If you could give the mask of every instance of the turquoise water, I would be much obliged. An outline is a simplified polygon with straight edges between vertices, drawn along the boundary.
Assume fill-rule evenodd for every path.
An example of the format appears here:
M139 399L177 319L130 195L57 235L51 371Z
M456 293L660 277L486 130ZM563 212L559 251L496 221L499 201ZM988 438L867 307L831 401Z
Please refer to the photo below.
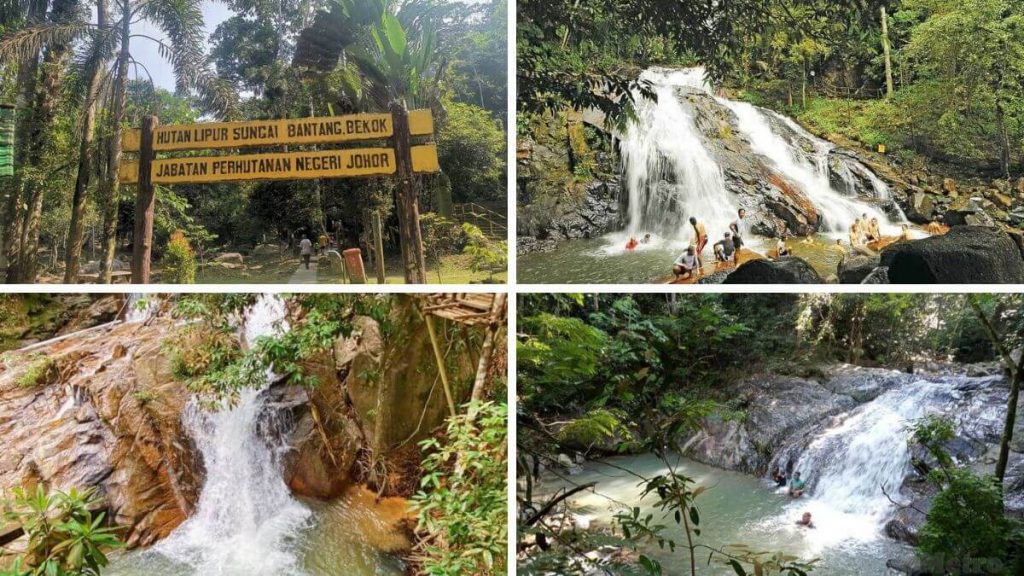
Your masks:
M695 479L697 484L708 488L696 499L701 519L701 534L695 542L719 548L732 544L743 544L757 551L787 552L803 559L819 558L813 573L831 576L862 576L886 574L885 560L900 553L903 546L887 538L882 532L882 526L866 531L849 529L853 524L849 518L829 510L828 503L790 499L784 492L776 491L774 484L743 474L721 470L681 458L679 472ZM657 497L638 500L640 479L618 468L648 477L666 472L666 466L652 454L611 458L606 461L620 468L589 461L581 473L570 476L568 481L549 476L544 479L541 490L551 492L565 486L597 482L596 491L582 493L571 500L572 511L593 526L608 525L615 513L629 506L640 506L642 513L650 513L675 532L677 545L682 545L685 538L673 519L652 506ZM677 546L675 554L652 543L643 552L661 562L667 574L682 576L689 573L687 553ZM698 558L699 573L703 575L724 576L735 574L732 568L719 562L706 566L708 553L705 548ZM807 509L814 510L817 527L812 530L796 527L795 522Z

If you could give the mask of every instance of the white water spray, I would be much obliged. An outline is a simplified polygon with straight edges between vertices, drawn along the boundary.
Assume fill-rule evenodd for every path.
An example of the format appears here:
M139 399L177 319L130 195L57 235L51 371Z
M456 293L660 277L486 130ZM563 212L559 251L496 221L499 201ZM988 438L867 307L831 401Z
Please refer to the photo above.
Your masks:
M704 223L711 238L719 238L735 218L739 206L733 194L728 191L722 169L708 151L686 99L687 95L710 96L737 115L739 131L750 141L753 151L808 197L822 216L822 231L835 233L847 231L854 220L864 214L878 219L883 232L891 234L899 230L879 207L835 189L830 180L829 156L833 145L809 133L790 119L748 104L716 97L705 81L703 68L671 69L653 69L642 72L640 79L650 82L658 98L656 102L638 97L636 106L637 120L629 125L621 136L619 149L623 160L623 177L628 195L627 236L651 233L672 245L688 242L694 235L687 218L694 216ZM854 189L857 175L869 181L878 200L889 201L889 188L863 165L837 167L835 172L849 190ZM810 144L814 152L808 152L790 143L772 123L772 119L783 124L797 138Z
M782 522L788 525L804 511L811 512L818 528L814 530L799 530L814 548L821 549L842 542L864 542L883 537L883 527L894 511L894 505L885 492L897 499L904 478L910 471L909 425L932 412L945 413L953 409L955 400L962 396L956 389L956 379L937 381L921 380L892 389L851 412L838 424L826 430L814 439L801 454L793 470L800 473L809 486L808 494L787 506Z
M638 97L636 107L637 121L629 125L620 140L625 183L628 193L628 231L632 235L650 232L670 241L683 242L692 238L694 234L687 218L695 216L706 225L710 234L712 230L725 230L736 215L738 207L726 190L724 176L721 169L705 148L691 110L680 101L679 90L710 91L705 83L703 69L692 68L679 70L650 69L642 73L641 80L649 81L657 95L657 102ZM675 183L664 181L666 176Z
M310 520L311 511L293 498L283 479L280 456L289 449L286 439L274 433L279 427L270 422L276 415L265 413L266 391L274 376L268 372L266 383L261 389L244 389L233 407L210 411L193 399L183 416L185 425L203 456L206 477L195 514L152 550L189 567L192 574L207 576L296 576L304 573L300 567L295 539ZM263 295L247 313L244 326L246 340L250 345L260 336L286 330L284 302L275 297Z

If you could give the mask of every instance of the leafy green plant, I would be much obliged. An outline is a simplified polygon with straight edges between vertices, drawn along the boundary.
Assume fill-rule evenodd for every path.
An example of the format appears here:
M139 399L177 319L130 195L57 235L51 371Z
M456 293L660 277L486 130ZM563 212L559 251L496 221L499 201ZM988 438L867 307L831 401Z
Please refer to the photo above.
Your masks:
M162 280L167 283L178 284L190 284L195 282L196 272L196 259L191 247L183 232L179 230L171 234L166 250L161 261L162 273Z
M586 452L598 444L613 440L619 440L623 444L633 441L633 434L624 423L627 418L626 414L620 410L606 409L602 408L591 411L565 425L557 434L559 441L566 445L582 447Z
M423 461L424 474L420 489L411 500L417 515L419 528L429 535L421 542L420 555L424 572L433 575L488 574L505 574L507 559L507 515L506 492L507 433L508 427L507 408L503 403L471 403L463 413L449 419L444 442L432 437L419 445L430 454Z
M100 504L93 490L60 492L48 492L40 485L33 490L15 488L13 501L2 502L3 518L21 527L27 537L26 549L16 555L10 568L0 570L0 576L100 576L100 570L109 563L104 551L122 546L116 535L117 528L104 526L105 513L94 514L93 510ZM9 554L0 547L0 559Z
M507 242L490 240L475 224L463 223L462 230L467 239L463 252L471 257L470 267L473 272L486 271L493 277L493 273L505 271L507 267Z

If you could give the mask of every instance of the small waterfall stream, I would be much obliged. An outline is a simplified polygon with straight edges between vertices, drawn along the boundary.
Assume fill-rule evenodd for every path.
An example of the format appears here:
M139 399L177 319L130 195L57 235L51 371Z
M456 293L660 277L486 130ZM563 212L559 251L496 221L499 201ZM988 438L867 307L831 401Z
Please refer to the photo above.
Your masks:
M191 516L165 539L149 549L124 555L113 563L104 576L364 576L395 575L404 572L401 561L384 553L384 548L400 549L404 536L395 534L372 499L360 498L358 489L335 503L304 503L294 497L284 480L282 457L291 450L291 423L268 404L268 389L277 377L270 370L261 388L242 390L232 406L212 407L193 397L181 418L202 457L206 477L196 507ZM245 342L251 346L259 337L287 330L285 302L273 295L264 295L247 311L240 329Z
M710 95L737 117L739 130L749 141L753 150L809 198L821 215L823 232L846 232L855 219L863 214L879 219L882 229L896 234L897 228L882 209L853 195L857 176L871 183L876 200L889 201L889 188L866 167L851 159L832 159L837 165L830 169L829 162L833 145L812 135L790 119L750 104L717 97L705 81L703 68L673 69L652 68L642 72L640 79L650 82L658 101L638 98L636 108L637 121L629 124L620 138L624 182L628 196L627 231L631 236L652 232L665 239L684 240L693 236L686 220L692 215L705 223L711 236L717 239L735 217L739 206L734 195L727 189L723 171L707 148L704 135L698 129L692 107L686 103L686 94ZM833 172L845 190L837 189L830 176Z
M196 399L192 400L184 415L186 427L203 456L206 478L195 513L169 537L155 547L154 551L195 568L197 575L257 575L301 574L294 537L308 523L311 513L308 508L293 498L283 479L280 457L289 449L287 435L274 434L284 428L265 421L278 415L265 413L266 390L275 376L268 372L266 384L263 388L243 390L234 406L218 410L207 409ZM276 297L262 296L245 317L245 340L251 346L258 337L286 329L284 303Z
M885 559L902 554L904 545L886 537L883 527L897 509L882 491L882 485L897 502L907 500L899 491L905 477L911 470L908 425L929 414L942 414L952 419L959 433L973 442L996 443L1001 426L1000 420L1007 392L1000 377L945 376L920 377L894 385L869 402L792 434L776 452L769 469L780 468L801 472L809 487L803 499L788 498L785 487L777 489L766 479L711 467L680 457L679 470L707 489L700 497L702 542L720 545L742 543L756 550L786 551L804 558L821 558L815 572L845 576L886 573ZM668 471L652 453L612 458L616 466L609 467L600 462L588 462L568 481L558 478L545 478L542 485L545 492L573 484L597 482L596 493L585 492L573 499L574 513L584 523L608 523L621 506L639 506L659 519L662 513L653 507L654 497L639 501L640 480L626 470L648 477ZM684 575L680 554L652 547L644 550L667 566L669 575ZM812 513L817 528L811 530L799 528L794 523L806 510ZM708 574L725 576L734 572L726 566L709 568Z

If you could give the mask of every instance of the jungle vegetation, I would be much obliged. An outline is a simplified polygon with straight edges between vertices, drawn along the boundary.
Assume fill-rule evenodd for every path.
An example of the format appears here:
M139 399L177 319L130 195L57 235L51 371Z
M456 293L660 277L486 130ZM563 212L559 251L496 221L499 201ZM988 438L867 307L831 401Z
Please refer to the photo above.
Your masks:
M121 128L138 127L144 115L157 115L162 125L224 120L294 118L386 111L392 100L433 111L442 173L420 177L420 213L439 211L459 241L445 246L446 254L457 253L469 242L449 213L452 202L504 206L505 165L507 2L466 3L443 0L331 0L263 2L232 0L226 3L231 15L213 29L204 21L203 0L3 0L0 4L0 102L16 105L15 177L0 177L0 259L8 282L34 282L42 273L74 283L91 260L99 282L109 282L119 255L132 244L135 186L119 184L116 171L122 156ZM246 250L260 243L295 245L299 233L336 235L340 247L362 246L364 255L372 250L371 213L381 213L387 252L398 250L393 183L386 178L157 186L154 260L170 252L168 279L179 283L194 279L179 262L221 251ZM155 86L142 52L155 47L173 72L175 87ZM168 245L175 230L186 240Z

